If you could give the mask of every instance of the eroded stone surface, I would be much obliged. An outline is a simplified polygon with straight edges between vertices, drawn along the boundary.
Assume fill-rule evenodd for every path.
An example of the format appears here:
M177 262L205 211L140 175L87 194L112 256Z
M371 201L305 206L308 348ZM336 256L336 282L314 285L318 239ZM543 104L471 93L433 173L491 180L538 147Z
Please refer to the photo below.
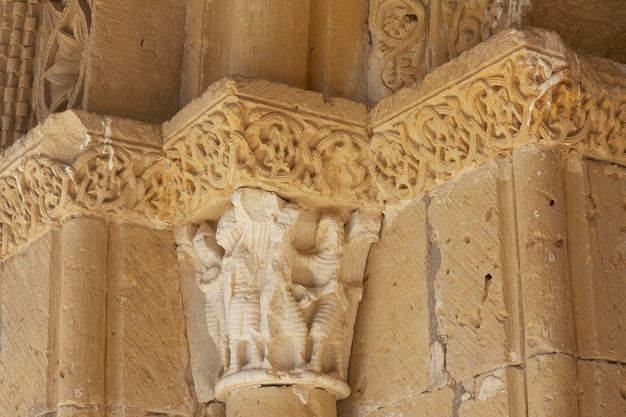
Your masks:
M497 193L497 165L492 163L459 181L455 181L433 192L428 209L428 220L431 228L433 249L439 258L439 265L433 280L437 337L444 341L446 353L445 360L447 371L454 380L459 380L503 366L510 360L510 349L506 341L509 313L503 296L506 277L503 273L501 257L508 256L500 241L500 204Z
M378 238L379 217L356 211L349 217L340 211L308 212L279 198L275 194L252 189L238 189L232 197L233 208L226 212L215 229L205 222L198 229L188 228L178 234L179 249L182 253L181 261L194 265L197 283L205 294L206 322L209 335L220 359L214 371L218 376L214 395L224 401L232 391L257 385L296 384L320 386L341 399L348 395L349 389L345 383L348 356L356 310L361 297L361 285L369 245Z
M8 259L4 259L0 267L0 304L0 397L2 401L0 408L0 416L20 416L39 415L52 409L47 397L48 373L48 360L49 335L53 333L56 316L48 310L51 295L50 287L54 269L51 253L53 245L57 244L56 231L52 231L31 243L30 247Z
M426 391L428 384L431 344L429 333L430 325L426 260L426 245L427 233L424 200L418 200L402 208L386 213L379 242L373 244L369 258L363 300L360 305L350 360L349 382L353 392L349 398L339 403L340 415L362 415L368 410L374 410ZM395 383L391 384L385 375L393 375Z
M176 267L176 260L173 244L173 236L167 231L156 231L134 225L112 225L110 232L110 247L108 261L109 277L107 301L107 403L110 415L143 415L147 412L186 416L194 414L195 402L188 383L188 351Z

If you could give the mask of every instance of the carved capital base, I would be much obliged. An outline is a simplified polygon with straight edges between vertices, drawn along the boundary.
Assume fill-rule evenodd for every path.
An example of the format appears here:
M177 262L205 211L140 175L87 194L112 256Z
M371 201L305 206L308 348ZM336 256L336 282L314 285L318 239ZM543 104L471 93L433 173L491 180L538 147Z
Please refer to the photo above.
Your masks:
M323 388L341 400L349 395L350 389L345 380L356 312L362 293L363 274L370 245L377 239L381 217L357 211L350 214L340 210L308 210L282 200L273 193L244 188L235 191L231 199L233 207L224 214L215 229L208 223L183 228L178 234L177 241L181 262L192 265L185 270L195 271L197 282L205 296L205 316L207 329L217 358L213 373L218 376L213 392L222 401L234 390L257 386L294 385ZM192 346L192 355L194 349L207 349L202 346Z
M262 386L296 385L323 389L334 395L337 401L348 397L351 391L350 386L343 380L326 374L310 371L294 370L296 371L282 371L271 369L254 369L241 371L221 378L215 387L216 398L221 401L225 401L228 396L232 391L237 390Z

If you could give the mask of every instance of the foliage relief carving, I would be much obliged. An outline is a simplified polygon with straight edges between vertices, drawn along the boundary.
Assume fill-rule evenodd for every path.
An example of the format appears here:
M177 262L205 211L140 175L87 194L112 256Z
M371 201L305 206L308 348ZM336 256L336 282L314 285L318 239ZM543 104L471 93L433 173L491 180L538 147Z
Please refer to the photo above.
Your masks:
M181 201L186 210L194 209L200 206L205 195L213 191L227 188L243 176L276 189L289 188L320 196L329 196L343 192L343 198L372 198L372 177L368 167L371 161L365 132L359 133L330 121L256 104L240 103L224 105L213 109L187 129L183 135L167 144L165 150L168 160L168 177L175 185L176 201Z
M525 143L545 143L563 146L586 153L622 160L626 155L626 95L620 87L605 89L598 95L585 90L578 78L562 60L532 53L519 53L500 62L497 68L490 68L487 75L477 75L436 97L419 104L373 129L372 145L376 158L379 183L386 190L387 198L395 200L409 198L471 166L480 165L495 156L509 154L515 147Z
M0 232L1 254L6 254L9 250L42 232L48 225L57 223L65 217L81 212L96 213L117 216L132 214L138 218L151 219L163 214L161 208L163 191L161 185L162 166L155 162L161 157L155 153L132 153L120 147L112 145L93 146L82 152L71 166L62 164L44 157L26 159L23 165L10 175L0 178L0 221L2 225Z
M386 93L391 94L405 87L415 84L423 79L427 72L426 61L426 51L428 39L428 27L427 12L425 7L420 0L379 0L372 3L372 12L370 20L370 27L377 52L382 55L382 61L379 65L379 82Z

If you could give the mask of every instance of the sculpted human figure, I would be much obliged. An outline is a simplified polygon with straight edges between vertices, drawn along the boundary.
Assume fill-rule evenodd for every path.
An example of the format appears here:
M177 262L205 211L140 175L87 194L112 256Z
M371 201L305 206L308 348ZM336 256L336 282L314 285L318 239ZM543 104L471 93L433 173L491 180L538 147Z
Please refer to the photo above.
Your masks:
M294 292L299 297L301 309L309 311L309 320L308 345L310 349L310 359L304 369L317 372L328 371L323 368L324 358L330 356L332 365L329 371L343 373L343 345L335 352L335 339L343 340L343 330L342 321L347 302L339 277L343 242L343 222L332 216L326 215L319 221L316 237L316 245L313 253L301 255L298 261L312 273L312 286L306 287L298 284L294 285Z
M253 369L271 366L267 361L268 345L273 332L291 333L297 337L297 310L290 309L288 294L285 290L289 284L290 265L289 257L293 224L297 218L298 212L295 206L286 205L283 209L281 202L275 195L251 190L239 190L234 193L232 200L234 208L225 214L219 224L216 236L217 241L225 250L221 273L224 285L224 296L230 355L229 365L226 375L244 369ZM276 328L270 329L272 323L268 319L268 314L273 309L277 316L273 322ZM279 298L285 303L272 302Z
M269 366L286 369L296 369L304 365L307 331L307 327L298 305L291 292L293 264L296 252L293 246L295 224L300 211L293 205L286 205L279 214L272 228L270 248L270 257L267 276L261 293L262 329L268 349Z
M208 330L211 338L219 351L222 367L225 367L228 362L228 349L226 329L226 318L224 308L224 290L223 281L220 277L222 259L224 255L224 249L218 245L213 228L207 223L202 223L195 234L192 240L192 244L198 258L199 262L196 278L198 285L205 294L205 312Z

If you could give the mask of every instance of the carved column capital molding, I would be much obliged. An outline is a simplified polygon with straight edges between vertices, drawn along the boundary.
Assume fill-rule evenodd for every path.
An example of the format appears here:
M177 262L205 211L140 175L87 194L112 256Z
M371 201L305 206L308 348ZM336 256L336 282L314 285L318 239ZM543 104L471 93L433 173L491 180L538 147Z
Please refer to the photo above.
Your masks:
M178 233L177 240L180 260L193 264L196 274L196 280L206 297L206 318L209 334L217 349L219 359L215 389L216 398L223 401L234 390L267 385L296 385L312 388L323 388L340 399L349 396L350 388L345 382L354 322L361 295L365 263L371 243L377 240L381 215L355 211L350 216L342 210L308 210L284 201L271 192L243 188L235 191L231 198L232 206L221 218L216 227L206 222L197 227L187 226Z
M236 188L244 186L259 187L314 207L334 206L346 208L380 206L376 198L376 189L371 169L372 161L368 146L367 110L364 105L341 99L325 100L321 94L264 81L237 78L220 81L164 125L164 149L168 162L166 180L169 189L175 190L172 210L176 219L182 222L213 217L208 211L227 204L230 196Z
M458 175L466 169L486 163L490 159L511 154L514 148L529 143L549 144L569 152L574 151L594 157L626 164L626 71L623 66L605 60L579 57L569 50L555 34L541 30L511 31L497 35L434 72L419 86L404 90L380 102L371 112L372 132L371 146L376 159L377 182L384 200L391 203L415 197L438 183Z
M112 218L122 217L141 223L165 227L162 205L163 191L161 186L162 160L160 149L160 133L157 126L121 119L95 116L82 112L70 112L49 116L44 123L33 129L19 143L5 151L0 166L0 246L2 257L46 230L70 217L82 214L100 215Z
M241 187L258 187L308 207L382 211L386 204L397 204L492 158L509 155L515 147L530 143L541 143L624 164L626 144L626 72L622 66L604 60L579 57L565 47L557 36L542 30L501 32L431 74L418 86L404 89L382 101L368 113L366 106L341 99L326 100L319 94L261 80L227 79L213 85L206 93L161 126L73 111L52 115L4 153L0 168L1 254L6 254L50 226L78 213L100 214L164 227L171 224L199 223L219 219L229 205L232 192Z

